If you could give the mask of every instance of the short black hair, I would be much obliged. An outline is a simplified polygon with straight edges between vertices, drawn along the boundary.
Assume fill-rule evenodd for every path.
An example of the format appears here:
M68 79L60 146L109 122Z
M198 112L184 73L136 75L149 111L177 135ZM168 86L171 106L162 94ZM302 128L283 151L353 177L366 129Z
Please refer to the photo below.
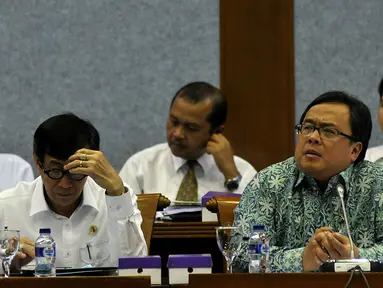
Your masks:
M206 82L197 81L189 83L180 88L175 94L171 102L170 108L172 107L173 103L177 97L184 99L191 103L196 104L209 99L213 100L213 107L211 112L208 116L206 120L211 123L211 132L214 132L214 130L225 123L227 118L227 114L228 106L226 97L224 93L218 88Z
M60 160L66 160L78 150L82 148L86 148L94 150L100 150L100 139L99 134L95 127L88 121L82 119L72 113L65 113L51 117L44 121L36 130L34 136L33 150L40 162L44 163L44 156L48 154L53 157Z
M372 129L372 125L371 114L369 108L361 101L353 97L345 92L339 91L330 91L321 95L311 102L307 107L300 119L300 123L301 125L308 111L314 106L324 103L339 103L344 104L348 106L350 111L350 124L353 138L357 141L362 143L363 147L361 152L355 162L356 165L365 158L366 151L368 147Z
M379 99L380 101L383 95L383 78L382 78L379 84L378 89L379 97Z

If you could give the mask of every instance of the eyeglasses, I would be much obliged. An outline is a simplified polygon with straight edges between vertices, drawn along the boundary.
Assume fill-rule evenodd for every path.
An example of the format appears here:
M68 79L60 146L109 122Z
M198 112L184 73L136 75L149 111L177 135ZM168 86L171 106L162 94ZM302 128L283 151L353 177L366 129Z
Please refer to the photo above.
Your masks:
M322 139L328 140L332 140L338 137L339 136L343 136L349 139L354 142L357 142L357 139L352 136L346 134L331 126L317 127L311 124L297 124L295 127L296 133L304 136L307 137L309 136L317 130L318 130L319 134Z
M62 179L67 173L68 178L71 180L75 181L79 181L85 178L87 176L83 174L73 174L69 172L69 170L66 171L56 168L46 170L43 166L41 162L40 161L40 165L44 173L50 178L54 180L58 180Z

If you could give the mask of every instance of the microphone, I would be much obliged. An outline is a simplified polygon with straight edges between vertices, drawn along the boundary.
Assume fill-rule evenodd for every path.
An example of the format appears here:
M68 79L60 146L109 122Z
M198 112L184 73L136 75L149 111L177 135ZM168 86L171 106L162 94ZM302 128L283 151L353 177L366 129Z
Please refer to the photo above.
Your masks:
M329 260L322 264L319 270L322 272L347 272L354 269L357 269L365 271L371 271L378 272L382 271L381 263L371 262L366 259L355 259L354 252L355 254L354 248L354 244L351 236L349 223L348 220L347 213L345 208L344 197L345 190L342 184L337 184L336 189L341 202L342 209L345 222L346 229L350 244L350 259Z
M350 258L353 259L354 257L354 244L351 236L349 224L347 214L345 207L344 198L344 188L342 184L338 184L336 188L341 202L343 213L344 218L346 227L347 233L350 243L351 248L350 249Z

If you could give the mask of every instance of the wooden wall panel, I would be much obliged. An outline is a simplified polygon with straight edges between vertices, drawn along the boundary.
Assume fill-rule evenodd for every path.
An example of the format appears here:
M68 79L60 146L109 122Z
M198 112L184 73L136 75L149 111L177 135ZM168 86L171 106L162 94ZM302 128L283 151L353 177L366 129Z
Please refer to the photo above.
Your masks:
M226 92L229 103L229 115L225 133L231 142L236 154L251 162L257 170L285 159L293 155L294 147L294 74L293 0L220 0L220 68L221 88Z

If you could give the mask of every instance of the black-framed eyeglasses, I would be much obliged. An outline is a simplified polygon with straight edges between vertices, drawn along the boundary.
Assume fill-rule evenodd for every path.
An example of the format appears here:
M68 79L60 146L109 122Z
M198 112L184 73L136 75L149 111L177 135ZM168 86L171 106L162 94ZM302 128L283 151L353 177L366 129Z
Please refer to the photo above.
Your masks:
M357 139L338 130L337 128L330 126L317 127L311 124L297 124L295 127L296 133L304 136L307 137L309 136L317 130L318 130L319 134L322 139L331 140L335 139L339 136L343 136L354 142L358 142Z
M57 168L49 169L46 170L43 166L43 165L40 161L40 166L45 174L50 178L54 180L58 180L62 179L67 173L68 178L71 180L76 181L80 181L86 177L88 175L80 174L73 174L68 171L70 170L62 170Z

